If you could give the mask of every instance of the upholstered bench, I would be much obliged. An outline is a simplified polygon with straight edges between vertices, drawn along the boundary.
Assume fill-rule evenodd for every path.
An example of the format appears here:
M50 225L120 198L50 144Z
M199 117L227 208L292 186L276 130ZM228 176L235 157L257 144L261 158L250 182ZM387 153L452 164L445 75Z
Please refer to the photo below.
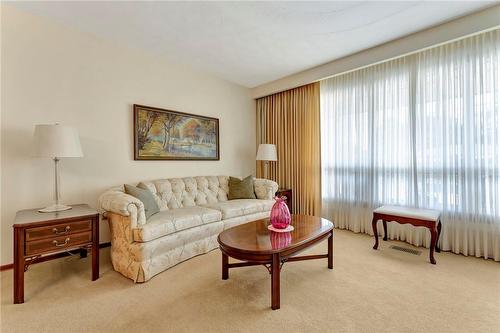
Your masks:
M383 240L387 241L387 222L397 222L401 224L410 224L414 226L420 226L427 227L431 233L431 238L430 253L429 257L432 264L436 264L434 257L434 251L439 252L441 251L437 245L441 231L440 212L435 210L412 208L400 206L391 206L385 205L374 210L372 224L375 240L374 250L378 248L378 240L377 223L379 220L383 220L384 236Z

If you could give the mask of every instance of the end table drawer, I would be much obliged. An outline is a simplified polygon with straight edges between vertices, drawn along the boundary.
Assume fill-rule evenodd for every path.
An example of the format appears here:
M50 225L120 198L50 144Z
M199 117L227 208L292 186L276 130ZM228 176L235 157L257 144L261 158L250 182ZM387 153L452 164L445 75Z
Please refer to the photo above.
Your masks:
M26 242L26 255L42 254L47 252L51 252L64 249L73 247L73 246L92 242L92 231L85 232L50 238L45 239L36 241Z
M72 222L41 227L26 229L26 241L32 241L47 238L52 238L58 236L68 235L90 230L91 230L92 226L92 220L87 220Z

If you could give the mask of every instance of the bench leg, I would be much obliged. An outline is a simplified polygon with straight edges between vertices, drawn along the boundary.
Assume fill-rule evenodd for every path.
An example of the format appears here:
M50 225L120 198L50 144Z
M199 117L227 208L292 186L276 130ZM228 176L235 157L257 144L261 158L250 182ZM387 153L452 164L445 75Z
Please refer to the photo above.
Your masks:
M387 239L387 223L384 219L383 222L384 236L383 240L386 241L387 241L388 237Z
M434 251L436 246L437 240L437 231L435 226L433 227L429 227L429 229L431 233L431 237L430 252L429 256L431 264L436 264L436 261L434 257Z
M333 269L333 230L332 230L330 235L328 238L328 267L329 269Z
M441 252L440 248L439 248L438 244L440 237L442 225L441 226L441 222L442 221L438 220L437 229L437 237L435 249L437 253Z
M378 247L378 238L377 223L377 219L374 217L372 221L372 227L375 239L375 244L372 248L376 250Z

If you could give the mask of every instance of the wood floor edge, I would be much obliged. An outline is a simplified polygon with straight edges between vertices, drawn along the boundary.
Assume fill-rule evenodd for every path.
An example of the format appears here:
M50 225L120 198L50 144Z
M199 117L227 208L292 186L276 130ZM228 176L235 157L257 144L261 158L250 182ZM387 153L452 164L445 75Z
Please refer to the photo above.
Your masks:
M67 252L62 252L57 254L44 257L40 258L42 259L34 263L35 264L46 261L47 260L50 258L50 259L59 258L65 257L71 255ZM0 267L0 271L3 271L8 270L13 268L13 263L8 263L10 264L1 265ZM99 244L99 248L106 248L111 246L111 243L109 242L105 242L107 243L103 243ZM44 259L45 257L45 261Z

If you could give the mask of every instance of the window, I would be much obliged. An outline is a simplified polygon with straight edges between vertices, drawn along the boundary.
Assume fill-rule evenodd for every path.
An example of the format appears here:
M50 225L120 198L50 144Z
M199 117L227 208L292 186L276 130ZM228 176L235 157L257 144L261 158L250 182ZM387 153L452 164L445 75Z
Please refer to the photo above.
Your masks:
M458 233L465 238L475 236L490 242L477 251L477 243L471 253L469 242L461 240L456 251L467 254L480 252L486 256L494 254L496 260L500 258L500 29L492 31L325 80L321 82L322 191L324 215L335 220L339 226L358 231L371 232L371 209L383 204L396 204L441 210L444 229L449 233ZM451 234L448 240L443 238L444 246L455 250Z

